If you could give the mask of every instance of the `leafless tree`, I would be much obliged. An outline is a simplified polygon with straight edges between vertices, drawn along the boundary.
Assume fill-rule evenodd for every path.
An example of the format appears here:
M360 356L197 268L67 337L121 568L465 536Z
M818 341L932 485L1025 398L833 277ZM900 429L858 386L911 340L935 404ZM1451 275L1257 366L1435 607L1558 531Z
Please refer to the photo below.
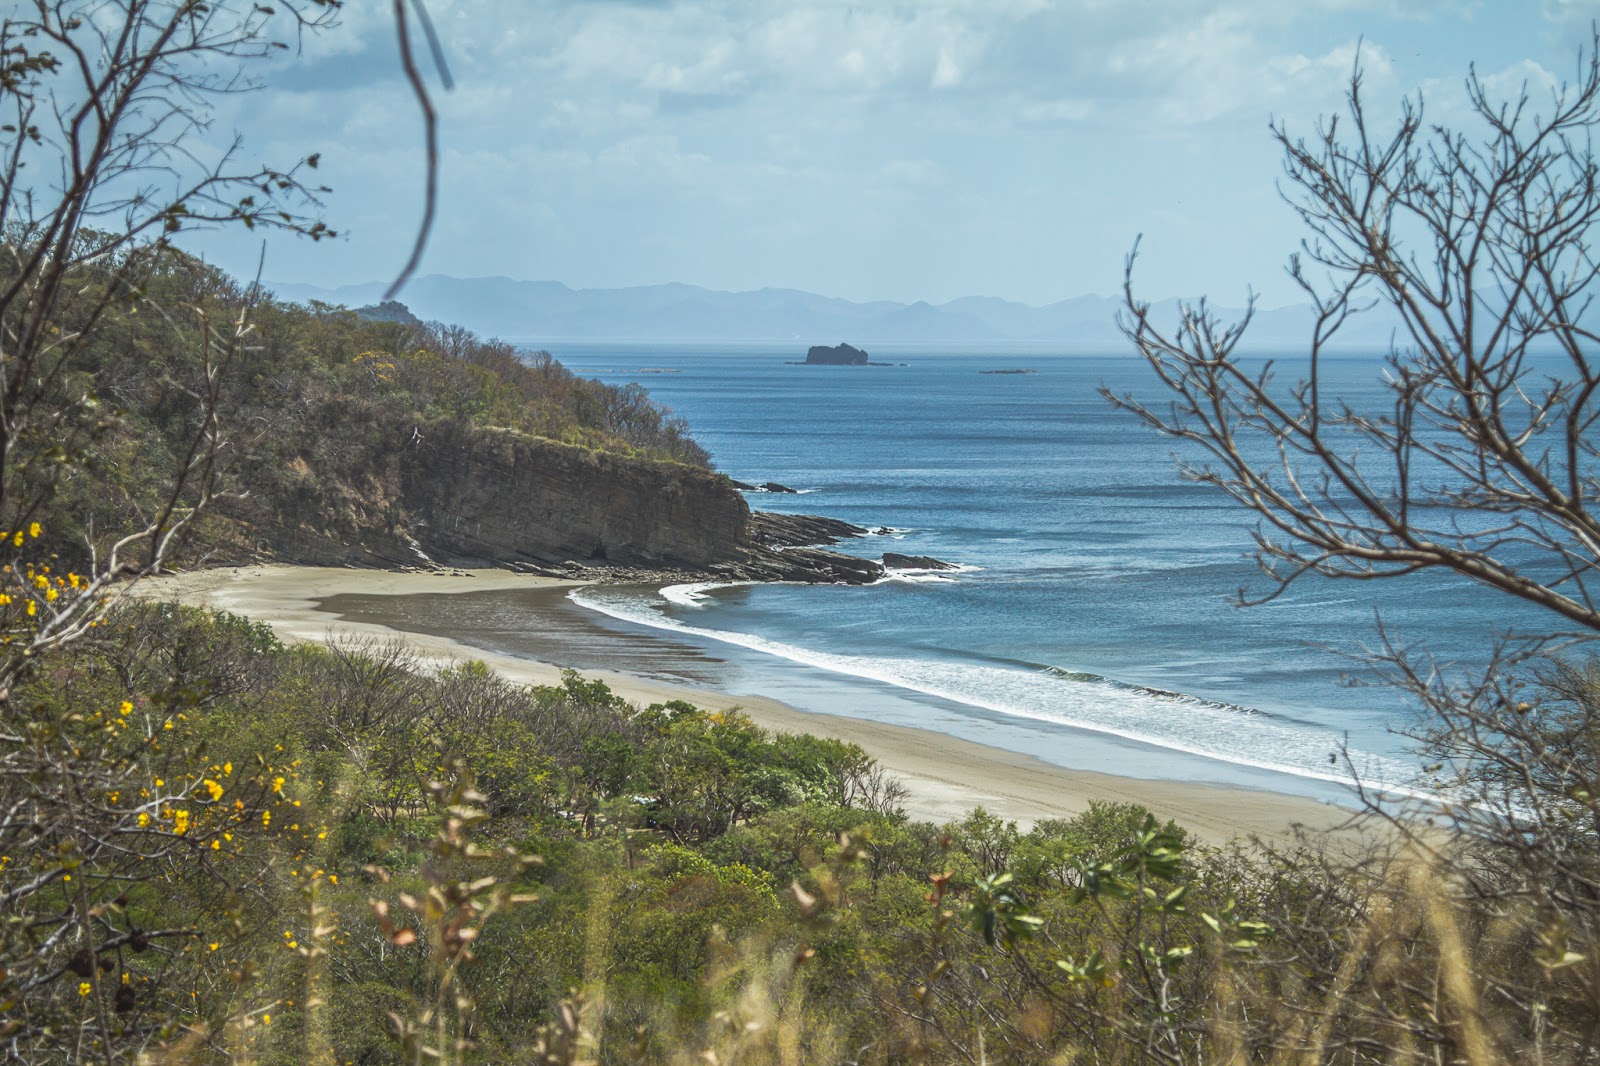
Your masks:
M1578 83L1538 103L1527 93L1509 105L1492 101L1475 75L1466 84L1474 112L1488 130L1482 139L1424 124L1421 98L1406 101L1397 132L1382 139L1367 124L1359 72L1350 85L1348 124L1329 119L1310 143L1278 126L1291 202L1311 233L1288 269L1317 311L1304 376L1288 389L1277 389L1272 366L1252 367L1235 355L1251 318L1223 325L1204 303L1184 307L1176 330L1162 331L1133 292L1129 257L1123 329L1172 393L1170 406L1150 406L1126 395L1109 398L1163 432L1200 445L1215 463L1183 468L1187 477L1218 487L1264 519L1258 554L1275 596L1303 573L1363 579L1444 568L1549 610L1569 626L1600 631L1600 613L1591 591L1600 550L1600 523L1590 505L1600 486L1597 462L1600 372L1591 352L1596 337L1587 316L1598 265L1587 232L1600 209L1600 189L1589 135L1600 114L1600 67L1591 53ZM1385 364L1390 410L1357 410L1326 391L1320 370L1348 320L1378 307L1391 311L1403 326Z
M216 419L218 378L248 336L254 294L231 308L161 307L144 298L145 273L183 231L222 226L286 230L317 238L332 234L314 214L321 189L306 180L319 161L314 153L285 168L242 164L238 137L209 155L204 143L216 97L252 89L251 65L290 45L295 35L327 24L339 0L294 0L276 9L250 3L173 0L33 0L0 22L0 359L0 525L13 558L20 554L44 497L98 422L92 391L74 381L86 344L128 313L190 319L173 337L199 337L198 378L187 384L193 403L192 436L164 504L135 529L118 532L102 545L83 594L38 601L26 648L30 656L82 635L114 584L159 568L196 512L208 501L223 435ZM0 689L7 687L23 656L12 655L0 673ZM13 588L13 607L26 600Z
M1238 322L1222 322L1204 301L1184 305L1169 330L1135 294L1129 255L1121 325L1167 390L1163 401L1106 393L1113 404L1206 454L1182 466L1184 477L1217 488L1259 518L1255 553L1268 587L1240 602L1271 600L1308 574L1355 581L1445 571L1542 610L1549 623L1535 632L1501 631L1478 668L1445 667L1384 631L1370 659L1382 678L1406 692L1423 713L1413 727L1452 834L1412 833L1413 821L1395 823L1455 891L1459 926L1474 932L1474 979L1494 1006L1494 1028L1541 1061L1589 1061L1600 1052L1600 967L1600 751L1595 744L1600 683L1580 656L1600 630L1600 515L1600 365L1592 306L1599 269L1590 227L1600 214L1600 173L1592 138L1600 116L1600 61L1594 40L1570 83L1498 101L1475 72L1465 80L1470 130L1426 123L1421 95L1405 100L1391 133L1376 128L1355 70L1343 114L1323 121L1309 139L1272 127L1284 154L1284 195L1309 232L1287 269L1316 311L1305 357L1285 384L1275 364L1241 354L1254 304ZM1381 372L1384 402L1356 405L1333 394L1325 366L1354 320L1372 313L1395 323ZM1426 1049L1434 1038L1419 1030L1406 1037Z
M222 833L218 782L206 786L181 732L181 701L134 695L91 716L67 715L50 701L14 695L20 678L55 663L102 620L110 602L134 579L159 569L212 493L225 435L218 416L220 374L250 337L255 290L190 306L164 306L145 292L154 267L173 256L172 239L194 228L233 226L300 233L314 239L332 234L317 217L316 155L279 167L243 163L238 138L208 148L212 109L218 97L250 89L253 65L329 23L341 0L278 0L276 7L237 0L31 0L7 6L0 20L0 532L0 891L0 1047L19 1061L134 1055L158 1031L147 998L107 977L123 951L156 950L176 960L195 929L140 930L122 909L128 887L180 862L208 863ZM90 562L69 575L51 566L51 533L37 523L51 492L116 415L100 408L88 354L132 314L172 323L172 343L196 346L186 363L199 369L185 382L188 435L160 504L128 530L103 531L86 547ZM246 810L251 788L229 779L230 797Z

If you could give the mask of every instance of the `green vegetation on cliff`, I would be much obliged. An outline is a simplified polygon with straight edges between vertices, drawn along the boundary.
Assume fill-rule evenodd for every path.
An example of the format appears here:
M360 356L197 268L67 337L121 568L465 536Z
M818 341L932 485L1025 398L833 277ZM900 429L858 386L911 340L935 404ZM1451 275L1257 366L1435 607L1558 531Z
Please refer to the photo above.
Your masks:
M24 517L41 519L67 549L93 542L103 550L108 531L127 530L158 509L193 456L192 443L214 411L221 428L215 458L219 493L192 549L219 552L225 559L277 554L292 559L310 541L394 540L406 526L399 457L444 426L454 440L474 430L501 429L623 459L655 460L705 471L710 461L681 420L654 403L637 383L619 387L575 376L545 352L524 356L509 344L483 340L461 327L364 320L343 308L281 304L176 251L165 250L141 267L135 313L99 319L101 270L86 272L53 327L77 340L41 383L35 406L63 414L17 448L27 472ZM249 329L224 366L215 364L207 337L245 317ZM325 549L316 561L336 561Z

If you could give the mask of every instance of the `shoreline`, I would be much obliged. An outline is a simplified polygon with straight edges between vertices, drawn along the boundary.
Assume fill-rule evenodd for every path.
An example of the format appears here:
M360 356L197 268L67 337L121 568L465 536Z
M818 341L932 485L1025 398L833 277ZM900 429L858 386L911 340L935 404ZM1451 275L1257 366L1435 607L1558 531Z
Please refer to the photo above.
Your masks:
M1133 778L1057 766L1030 756L927 730L801 710L767 697L735 695L605 670L583 670L584 676L600 678L621 697L640 704L682 699L709 710L738 709L757 725L776 731L809 733L856 743L908 787L905 810L912 818L940 823L961 818L977 805L1025 828L1044 818L1069 818L1087 808L1090 800L1140 803L1161 819L1172 818L1210 845L1254 837L1279 844L1292 842L1296 825L1315 835L1332 829L1344 833L1355 812L1305 797L1220 785ZM321 602L342 594L396 596L510 589L573 588L588 582L489 569L442 573L365 570L272 564L193 571L147 579L134 588L134 595L226 611L269 624L284 642L323 642L333 638L401 640L425 667L465 659L480 659L511 680L524 684L559 685L562 668L527 658L477 648L448 637L401 630L378 624L344 621L318 608Z

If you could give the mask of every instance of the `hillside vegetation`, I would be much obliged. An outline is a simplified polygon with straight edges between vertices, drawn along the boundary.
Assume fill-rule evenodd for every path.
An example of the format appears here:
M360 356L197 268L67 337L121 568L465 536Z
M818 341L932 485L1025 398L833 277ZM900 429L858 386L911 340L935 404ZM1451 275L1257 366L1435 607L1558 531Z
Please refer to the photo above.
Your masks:
M90 322L105 296L90 273L63 309L56 328L73 341L39 386L35 407L67 413L18 450L37 458L27 465L26 506L15 521L43 520L69 553L93 542L103 550L106 531L130 529L160 507L186 461L212 389L224 439L216 457L219 495L190 546L191 558L205 551L227 560L293 554L293 545L308 532L349 540L371 531L389 532L401 520L392 457L434 425L509 430L604 454L710 469L709 457L690 437L685 423L652 401L640 385L613 386L575 376L546 352L524 356L509 344L484 340L461 327L364 320L346 309L281 303L184 254L167 249L142 271L140 292L126 313ZM208 363L207 336L232 328L242 315L249 329L224 366Z
M1131 805L1106 805L1025 831L981 811L943 827L910 821L896 807L898 788L853 744L764 732L736 714L707 714L681 702L638 708L574 674L558 687L516 688L473 662L426 674L397 645L282 646L263 625L166 605L126 606L10 696L1 829L0 1039L18 1061L303 1062L741 1062L745 1063L1430 1062L1589 1061L1595 958L1583 933L1589 905L1572 902L1597 853L1590 834L1565 842L1565 867L1536 870L1505 850L1443 856L1209 851ZM1467 865L1490 895L1463 892ZM1574 691L1594 708L1592 677Z

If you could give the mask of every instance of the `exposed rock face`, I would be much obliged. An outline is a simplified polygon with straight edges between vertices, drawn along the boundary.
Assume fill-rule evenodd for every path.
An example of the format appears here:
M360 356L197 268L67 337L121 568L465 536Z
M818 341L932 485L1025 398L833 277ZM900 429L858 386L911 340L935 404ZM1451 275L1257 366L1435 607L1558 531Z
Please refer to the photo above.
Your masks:
M400 439L375 448L361 467L368 475L316 515L266 515L253 511L247 499L229 511L251 543L244 555L323 565L486 564L563 571L602 567L611 573L668 571L754 580L869 582L883 576L881 564L812 547L866 532L849 523L809 516L754 514L728 478L693 467L593 451L511 431L477 428L461 422L443 421L405 429ZM312 465L302 462L308 482L322 476Z
M417 539L428 554L545 564L577 559L617 565L698 568L735 559L744 541L749 509L724 479L709 472L677 464L634 459L561 444L508 431L474 429L458 423L434 424L410 450L404 462L404 500Z
M835 365L867 365L869 357L867 353L848 344L842 343L834 347L814 346L809 349L805 363L810 364Z

